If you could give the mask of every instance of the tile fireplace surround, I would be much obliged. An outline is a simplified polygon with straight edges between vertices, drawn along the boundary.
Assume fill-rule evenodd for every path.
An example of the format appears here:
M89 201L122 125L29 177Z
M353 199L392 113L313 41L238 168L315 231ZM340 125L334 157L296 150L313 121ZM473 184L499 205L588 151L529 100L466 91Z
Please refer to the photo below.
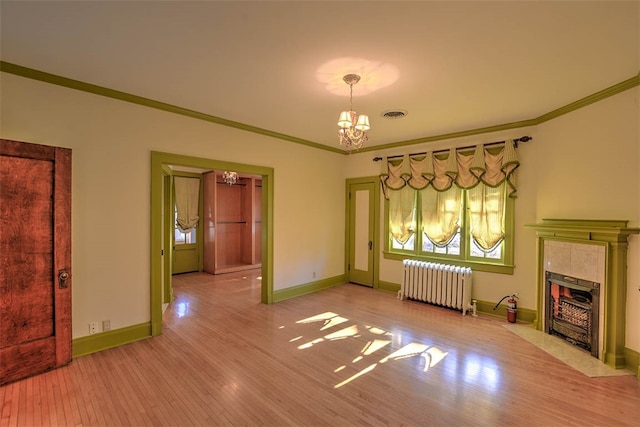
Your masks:
M599 220L544 219L540 223L526 226L534 229L537 234L537 259L538 271L537 316L534 326L539 330L544 330L544 294L545 270L594 281L601 284L600 307L600 325L605 325L600 333L600 345L599 358L608 365L617 368L624 368L626 364L624 351L625 345L626 296L627 288L627 258L628 236L640 233L640 228L627 228L628 221Z

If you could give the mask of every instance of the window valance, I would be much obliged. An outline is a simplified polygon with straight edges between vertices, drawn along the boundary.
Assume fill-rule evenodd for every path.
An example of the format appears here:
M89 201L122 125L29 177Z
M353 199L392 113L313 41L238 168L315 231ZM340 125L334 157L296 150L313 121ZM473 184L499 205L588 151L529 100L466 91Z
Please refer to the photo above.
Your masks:
M454 185L463 189L470 189L475 187L481 182L492 188L498 187L505 181L508 197L516 197L516 178L514 173L520 164L517 158L513 140L508 140L499 151L485 149L483 144L477 145L473 151L467 149L458 151L452 147L446 156L437 156L432 152L419 155L406 155L400 158L385 158L382 163L381 179L384 196L387 200L391 191L400 190L407 186L417 190L421 190L430 187L439 192L447 191Z

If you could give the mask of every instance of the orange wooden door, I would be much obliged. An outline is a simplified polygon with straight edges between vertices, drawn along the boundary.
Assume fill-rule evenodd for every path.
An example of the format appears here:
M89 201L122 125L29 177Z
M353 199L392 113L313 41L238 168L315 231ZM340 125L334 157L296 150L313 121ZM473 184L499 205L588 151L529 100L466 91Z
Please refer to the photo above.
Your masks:
M71 286L71 150L0 139L0 385L70 363L72 355Z

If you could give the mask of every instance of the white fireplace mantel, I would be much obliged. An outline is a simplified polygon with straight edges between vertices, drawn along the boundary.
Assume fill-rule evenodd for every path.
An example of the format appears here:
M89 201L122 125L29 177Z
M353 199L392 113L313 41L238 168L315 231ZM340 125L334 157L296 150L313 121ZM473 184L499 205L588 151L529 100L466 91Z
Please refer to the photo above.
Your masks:
M628 221L612 220L545 219L540 223L525 226L535 229L537 234L537 283L538 283L536 328L542 331L544 315L543 307L545 272L545 242L548 249L550 242L564 242L582 244L596 244L604 247L604 273L603 277L604 291L602 308L604 309L604 325L602 341L602 354L601 358L606 364L618 368L626 367L624 348L625 344L626 298L627 286L627 259L628 237L633 234L640 234L640 228L631 228L627 226Z

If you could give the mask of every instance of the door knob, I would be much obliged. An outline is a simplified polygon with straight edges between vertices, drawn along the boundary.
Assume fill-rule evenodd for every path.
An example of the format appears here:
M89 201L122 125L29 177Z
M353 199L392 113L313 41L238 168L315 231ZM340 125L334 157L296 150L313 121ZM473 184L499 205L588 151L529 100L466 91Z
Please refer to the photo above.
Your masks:
M65 270L60 270L58 274L59 288L63 289L68 287L68 280L70 276L69 272Z

